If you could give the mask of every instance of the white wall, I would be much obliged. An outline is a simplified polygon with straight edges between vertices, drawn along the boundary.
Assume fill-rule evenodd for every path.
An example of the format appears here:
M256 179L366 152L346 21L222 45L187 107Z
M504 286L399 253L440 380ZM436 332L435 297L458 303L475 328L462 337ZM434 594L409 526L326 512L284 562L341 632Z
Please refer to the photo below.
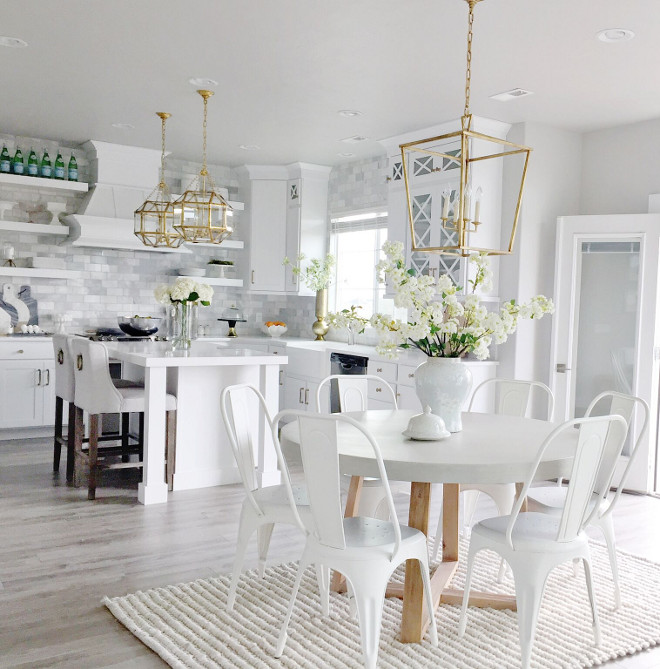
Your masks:
M581 135L547 126L526 123L515 125L509 134L509 139L532 147L519 224L513 255L500 259L500 298L525 301L537 294L552 296L554 283L554 259L556 220L558 216L579 213L581 166ZM499 350L500 369L498 376L542 381L547 383L549 378L548 358L551 338L551 319L546 317L540 322L523 321L518 330ZM512 170L505 170L503 216L513 216L517 192L512 180Z
M660 193L660 118L654 120L583 134L582 187L580 214L648 213L648 194Z

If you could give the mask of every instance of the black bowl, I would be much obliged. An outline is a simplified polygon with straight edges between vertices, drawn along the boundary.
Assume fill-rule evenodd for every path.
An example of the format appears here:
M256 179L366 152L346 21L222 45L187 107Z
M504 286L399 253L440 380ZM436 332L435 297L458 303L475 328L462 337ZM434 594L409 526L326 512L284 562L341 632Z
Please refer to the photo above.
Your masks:
M148 336L156 333L159 328L160 318L132 317L119 317L118 322L119 328L125 333L131 336Z

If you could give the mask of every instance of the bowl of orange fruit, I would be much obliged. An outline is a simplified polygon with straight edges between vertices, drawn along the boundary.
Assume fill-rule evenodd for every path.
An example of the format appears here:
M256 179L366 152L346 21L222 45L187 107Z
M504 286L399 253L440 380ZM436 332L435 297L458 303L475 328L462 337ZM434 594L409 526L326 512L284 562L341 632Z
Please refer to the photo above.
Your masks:
M271 321L266 321L262 327L263 332L268 335L272 337L279 337L286 333L288 329L286 323L281 321L277 321L269 320Z

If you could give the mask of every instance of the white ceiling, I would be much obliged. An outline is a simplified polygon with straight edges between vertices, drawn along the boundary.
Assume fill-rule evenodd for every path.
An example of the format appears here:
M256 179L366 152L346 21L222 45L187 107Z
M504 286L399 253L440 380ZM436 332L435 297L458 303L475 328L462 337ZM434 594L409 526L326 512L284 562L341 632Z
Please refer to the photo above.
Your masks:
M376 140L460 117L463 107L467 5L460 0L45 0L3 0L0 6L0 33L28 41L26 49L0 48L2 132L79 143L91 138L117 143L160 148L160 122L154 112L167 111L173 115L168 124L168 148L176 158L200 159L202 102L188 78L207 77L221 82L209 104L209 161L222 164L310 162L331 165L381 152ZM476 6L471 108L476 115L512 122L532 121L577 131L586 131L660 117L660 2L656 0L486 0ZM604 28L627 28L637 33L634 41L607 45L595 37ZM535 95L506 103L491 101L488 96L516 87L532 90ZM349 120L336 114L341 109L359 109L364 115ZM347 145L338 140L357 134L370 138L361 144ZM240 144L259 144L260 151L245 152ZM131 131L112 128L117 122L135 125ZM356 158L340 158L339 152L353 152Z

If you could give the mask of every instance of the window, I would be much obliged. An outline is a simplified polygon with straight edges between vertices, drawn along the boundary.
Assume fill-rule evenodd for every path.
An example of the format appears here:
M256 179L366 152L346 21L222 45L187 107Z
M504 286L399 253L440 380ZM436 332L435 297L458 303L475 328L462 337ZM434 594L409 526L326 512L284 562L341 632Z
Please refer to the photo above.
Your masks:
M331 287L330 300L331 310L338 311L353 305L363 307L361 312L365 317L369 317L375 312L394 313L393 300L384 297L385 287L378 282L375 268L381 257L381 248L387 237L387 212L370 210L331 219L330 249L337 261L335 280Z

